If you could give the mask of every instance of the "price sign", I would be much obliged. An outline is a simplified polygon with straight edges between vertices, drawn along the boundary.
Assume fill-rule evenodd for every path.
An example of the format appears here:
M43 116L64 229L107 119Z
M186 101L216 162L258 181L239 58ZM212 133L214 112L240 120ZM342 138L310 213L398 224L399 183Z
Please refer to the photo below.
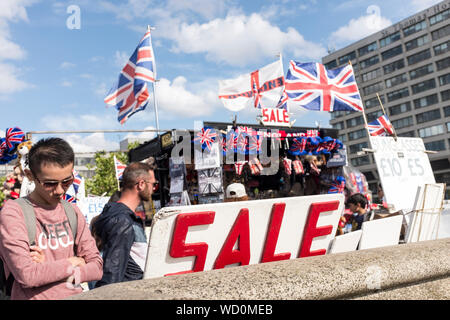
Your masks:
M435 183L435 180L428 156L425 152L425 147L422 138L414 138L398 137L396 142L393 137L370 137L371 147L375 150L374 156L386 200L388 204L393 204L396 210L404 209L409 210L413 208L416 193L418 187L430 183Z

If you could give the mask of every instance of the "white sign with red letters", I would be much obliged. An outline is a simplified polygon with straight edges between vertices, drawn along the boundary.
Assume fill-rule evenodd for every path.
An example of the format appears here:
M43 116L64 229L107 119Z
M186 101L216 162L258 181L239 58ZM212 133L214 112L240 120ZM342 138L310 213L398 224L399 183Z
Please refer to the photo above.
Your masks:
M272 108L262 108L262 116L261 120L264 125L279 126L286 126L290 127L289 114L287 110L286 109Z
M212 204L164 208L155 215L149 239L149 244L144 279L171 275L225 268L231 266L246 265L326 254L330 244L335 236L339 219L344 208L344 196L340 194L320 195Z

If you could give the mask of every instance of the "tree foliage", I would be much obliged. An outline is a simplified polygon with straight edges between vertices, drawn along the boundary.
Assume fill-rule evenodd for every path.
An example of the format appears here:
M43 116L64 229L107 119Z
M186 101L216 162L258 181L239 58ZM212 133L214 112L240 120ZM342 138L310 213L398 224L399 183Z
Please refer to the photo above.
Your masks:
M91 178L86 180L86 189L88 194L100 196L111 196L114 192L118 190L118 184L115 173L114 156L125 165L128 163L128 158L126 152L114 152L106 153L105 151L101 151L95 153L95 175Z

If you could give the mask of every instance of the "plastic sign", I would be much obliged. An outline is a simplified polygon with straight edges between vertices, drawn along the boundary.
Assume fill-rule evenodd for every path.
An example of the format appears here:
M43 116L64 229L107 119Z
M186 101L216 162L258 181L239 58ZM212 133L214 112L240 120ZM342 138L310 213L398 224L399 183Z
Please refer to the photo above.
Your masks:
M388 137L370 136L371 147L375 150L374 156L387 204L393 204L396 210L410 210L413 208L416 194L419 186L423 187L426 184L435 183L435 179L433 173L428 156L425 152L425 147L422 138L414 138L398 137L396 142L393 137Z
M326 254L331 242L335 236L339 219L344 208L344 196L340 194L321 195L211 204L191 206L164 208L155 215L150 236L144 278L152 278L224 268L232 266L247 265Z
M264 125L277 126L285 126L290 127L289 115L288 111L284 109L272 108L262 108L262 116L261 120Z
M90 224L90 222L93 218L101 213L105 205L109 200L109 197L99 197L95 196L97 197L86 197L81 199L77 201L77 205L83 214L86 219L87 224Z

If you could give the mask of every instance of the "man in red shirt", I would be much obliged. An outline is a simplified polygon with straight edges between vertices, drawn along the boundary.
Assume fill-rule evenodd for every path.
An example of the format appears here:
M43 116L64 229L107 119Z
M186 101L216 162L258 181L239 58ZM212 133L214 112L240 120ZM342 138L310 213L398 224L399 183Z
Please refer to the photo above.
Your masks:
M15 201L11 200L7 201L0 214L0 255L4 263L7 278L11 272L15 279L12 288L11 299L62 299L83 291L78 283L101 279L102 275L102 261L95 243L83 215L76 205L72 205L77 217L77 230L75 240L70 227L68 218L61 201L63 196L74 180L73 174L74 154L72 149L68 143L62 139L56 138L49 138L38 141L31 149L29 153L29 169L25 173L30 181L34 181L35 189L25 199L33 207L36 219L36 248L31 247L21 206Z

